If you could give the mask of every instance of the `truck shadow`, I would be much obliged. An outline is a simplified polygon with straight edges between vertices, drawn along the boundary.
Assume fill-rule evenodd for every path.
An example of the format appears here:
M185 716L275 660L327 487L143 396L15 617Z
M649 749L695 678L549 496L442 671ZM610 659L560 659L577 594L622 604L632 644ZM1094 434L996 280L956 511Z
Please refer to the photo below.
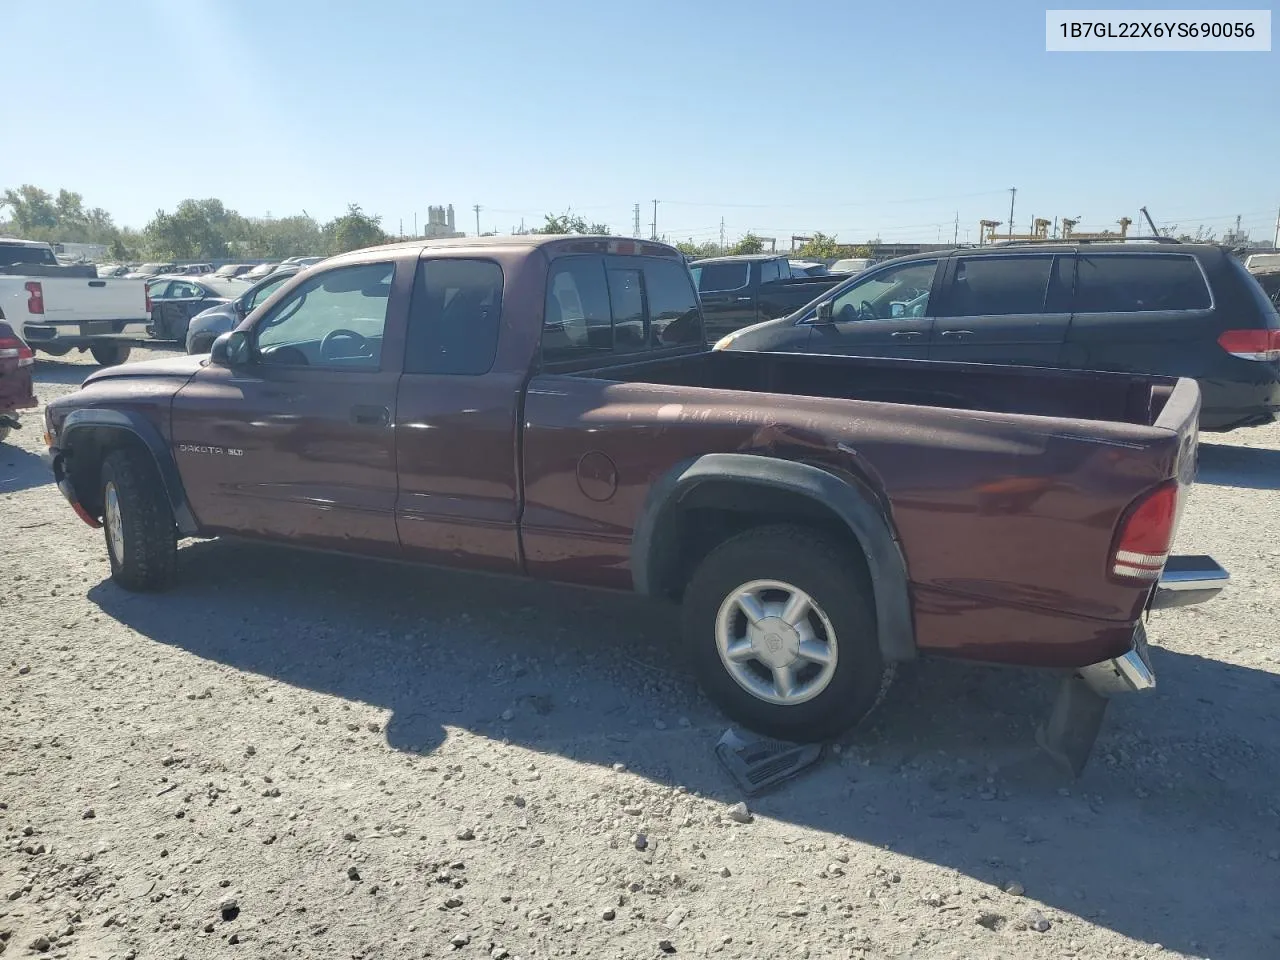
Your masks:
M67 359L51 359L38 354L34 370L34 376L38 393L40 384L54 384L72 386L80 386L84 379L101 368L96 364L73 362Z
M1254 447L1202 442L1199 447L1198 483L1266 490L1280 490L1280 450L1267 447Z
M1129 937L1220 960L1247 960L1276 955L1278 864L1267 854L1280 845L1274 784L1280 781L1280 752L1267 734L1280 718L1280 677L1158 647L1152 652L1162 686L1149 696L1114 704L1093 762L1081 781L1067 781L1033 749L1033 729L1052 701L1053 681L1035 673L930 662L911 669L873 721L852 734L813 771L751 804L757 813L934 863L996 886L1017 878L1036 900ZM725 722L698 694L679 652L675 612L631 597L386 564L237 543L200 542L180 551L180 586L165 596L129 596L107 580L88 594L106 614L156 642L281 682L389 709L386 738L392 749L430 754L453 727L587 764L625 763L636 774L731 803L741 798L712 755ZM990 908L1016 921L1031 906L992 889Z

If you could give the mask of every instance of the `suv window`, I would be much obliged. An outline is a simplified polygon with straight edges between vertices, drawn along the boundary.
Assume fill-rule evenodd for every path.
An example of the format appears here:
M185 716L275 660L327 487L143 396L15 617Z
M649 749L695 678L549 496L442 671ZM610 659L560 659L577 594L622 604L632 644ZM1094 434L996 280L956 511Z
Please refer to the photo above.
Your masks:
M880 319L922 317L926 315L929 297L939 260L909 262L882 270L856 280L833 300L833 321L848 322Z
M936 314L951 317L992 316L1042 313L1053 264L1053 256L1000 256L987 258L958 257Z
M777 260L771 260L761 263L761 284L776 281L780 278L779 269L779 264Z
M643 269L650 321L650 342L657 348L699 343L705 340L697 298L688 269L681 262L654 259L645 261Z
M477 375L486 373L493 365L497 347L503 288L503 273L497 263L488 260L443 258L423 261L418 268L410 309L405 366L405 373Z
M731 291L747 287L749 280L749 262L726 262L708 264L691 267L691 273L698 290L702 293Z
M1208 309L1211 304L1210 293L1198 264L1192 256L1161 254L1092 254L1083 251L1079 253L1074 313L1119 313Z
M276 365L338 369L376 370L380 367L381 346L395 265L391 263L369 263L335 268L312 277L295 289L255 326L256 348L263 362Z

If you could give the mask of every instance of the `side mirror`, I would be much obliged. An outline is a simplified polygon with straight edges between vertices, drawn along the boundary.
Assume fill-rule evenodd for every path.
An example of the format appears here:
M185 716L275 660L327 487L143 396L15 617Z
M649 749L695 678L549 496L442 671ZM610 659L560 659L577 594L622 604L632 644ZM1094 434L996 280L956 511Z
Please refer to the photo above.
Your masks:
M250 348L248 335L242 331L234 330L218 336L212 344L210 360L212 363L228 367L242 366L248 363L250 358Z
M895 302L891 302L891 318L902 318L906 313L906 304L903 302Z
M815 309L814 318L814 323L825 324L832 323L834 306L832 300L825 300L818 303Z

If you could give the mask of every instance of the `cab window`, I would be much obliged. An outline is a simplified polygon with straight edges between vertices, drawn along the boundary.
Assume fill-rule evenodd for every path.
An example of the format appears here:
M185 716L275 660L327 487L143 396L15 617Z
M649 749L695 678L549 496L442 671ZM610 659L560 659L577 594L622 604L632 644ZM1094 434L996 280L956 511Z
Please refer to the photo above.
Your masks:
M365 263L333 269L307 279L256 325L255 347L262 363L294 367L316 367L333 369L376 370L380 367L382 341L395 266L391 263Z

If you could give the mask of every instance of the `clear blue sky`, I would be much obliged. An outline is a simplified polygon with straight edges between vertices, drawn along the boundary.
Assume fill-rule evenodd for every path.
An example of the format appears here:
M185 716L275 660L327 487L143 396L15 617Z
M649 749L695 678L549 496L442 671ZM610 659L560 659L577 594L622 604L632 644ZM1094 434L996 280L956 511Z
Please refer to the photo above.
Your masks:
M1031 216L1082 216L1082 227L1101 229L1146 203L1159 221L1225 228L1239 212L1256 237L1270 238L1280 200L1280 54L1046 54L1044 5L1023 1L882 3L689 0L684 2L367 0L363 3L214 0L139 0L130 4L62 1L8 5L5 11L5 96L0 184L72 188L131 227L187 197L216 196L246 215L309 213L323 221L355 202L383 217L386 228L425 222L427 205L454 203L461 228L474 231L473 203L483 204L482 227L502 230L569 207L630 235L633 203L640 202L645 232L657 197L659 231L672 239L713 239L723 215L729 236L823 230L845 240L950 238L957 211L962 242L980 218L1006 219L1010 186L1018 187L1016 221L1023 230Z

